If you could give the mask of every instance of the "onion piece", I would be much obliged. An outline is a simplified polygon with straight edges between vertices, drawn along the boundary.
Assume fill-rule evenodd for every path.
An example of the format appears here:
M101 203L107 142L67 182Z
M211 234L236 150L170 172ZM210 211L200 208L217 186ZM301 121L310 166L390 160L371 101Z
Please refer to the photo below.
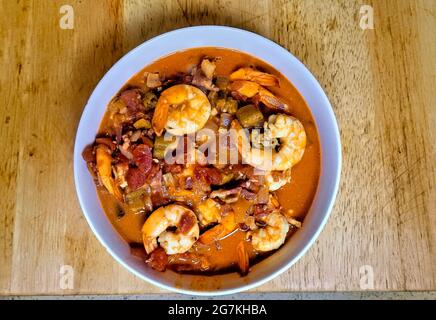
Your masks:
M238 261L238 265L241 275L243 276L247 274L249 270L249 256L245 247L245 245L243 241L241 241L237 246L236 251L237 249Z
M128 150L123 148L122 146L118 146L118 150L119 149L121 154L127 158L129 160L133 160L133 154L129 151Z

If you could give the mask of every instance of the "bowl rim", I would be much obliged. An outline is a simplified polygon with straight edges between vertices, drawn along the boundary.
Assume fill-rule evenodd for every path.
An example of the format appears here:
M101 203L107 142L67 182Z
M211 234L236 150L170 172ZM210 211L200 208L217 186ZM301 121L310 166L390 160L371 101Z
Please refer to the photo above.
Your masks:
M122 56L104 75L96 86L88 99L84 108L77 128L74 149L74 179L77 195L81 209L92 232L113 258L125 268L140 278L162 289L184 294L203 296L215 296L233 294L252 289L266 283L286 271L306 253L316 240L330 217L339 187L342 164L341 139L337 122L333 109L323 89L312 73L305 65L286 49L273 41L253 32L237 28L227 26L205 25L194 26L177 29L158 35L142 43ZM305 70L304 75L313 87L314 86L326 109L333 132L334 137L333 148L329 150L336 160L335 172L333 174L334 179L333 190L331 190L327 208L321 221L314 232L311 234L309 239L298 253L277 270L272 272L265 276L250 283L229 289L204 291L191 289L180 288L176 286L170 286L143 274L139 272L126 263L122 258L118 256L106 242L97 230L92 219L86 209L85 202L78 172L78 161L81 161L81 156L82 150L78 150L79 132L86 129L84 126L85 118L91 113L90 102L97 91L102 82L107 81L111 72L119 67L123 61L128 60L143 48L168 37L197 31L204 32L228 32L238 34L243 37L250 37L271 46L292 61L292 63L297 65L299 70ZM168 52L167 54L198 47L215 47L212 45L193 45L179 50ZM319 192L319 182L314 200ZM239 49L227 48L230 49L244 51ZM279 71L281 69L274 67ZM255 54L246 52L251 55Z

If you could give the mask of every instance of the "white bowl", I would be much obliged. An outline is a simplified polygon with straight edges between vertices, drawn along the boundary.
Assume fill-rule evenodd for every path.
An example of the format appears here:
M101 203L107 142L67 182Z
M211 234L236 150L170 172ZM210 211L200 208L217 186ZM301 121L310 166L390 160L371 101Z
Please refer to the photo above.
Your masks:
M160 35L140 45L121 58L103 77L93 92L82 114L77 133L74 152L74 168L75 182L79 201L85 216L93 232L106 249L120 264L139 277L161 288L187 294L206 295L216 295L231 294L256 287L274 278L292 266L308 249L315 241L329 217L338 189L341 166L341 150L339 133L335 117L329 101L318 82L306 67L289 52L275 43L254 33L234 28L217 26L200 26L180 29ZM318 188L312 205L304 221L303 228L291 237L282 248L266 259L255 265L246 277L241 277L236 273L227 274L210 277L190 275L181 275L171 271L161 273L145 267L144 263L131 255L129 246L120 236L113 227L103 211L97 195L94 183L80 154L85 146L93 142L108 103L123 85L135 74L153 61L173 52L194 47L221 47L242 51L259 58L271 65L287 77L303 96L311 109L319 134L321 149L321 173Z

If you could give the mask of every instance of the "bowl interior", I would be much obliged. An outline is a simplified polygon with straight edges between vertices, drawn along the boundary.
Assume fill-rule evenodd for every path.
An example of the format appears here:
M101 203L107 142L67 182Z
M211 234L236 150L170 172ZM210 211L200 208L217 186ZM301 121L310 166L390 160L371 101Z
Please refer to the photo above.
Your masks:
M127 54L112 67L101 80L92 94L84 110L77 132L74 154L74 170L77 193L83 211L90 226L97 237L115 259L128 269L143 279L163 288L183 293L207 295L229 294L249 289L266 282L284 271L299 259L314 241L326 222L332 207L338 187L341 163L340 142L338 129L330 103L319 84L305 66L286 50L273 42L253 33L228 27L204 26L180 29L159 36L144 43ZM93 181L80 154L85 146L93 142L108 103L118 91L134 74L153 61L168 54L193 47L221 47L245 52L267 62L288 78L304 97L312 112L318 130L321 148L321 168L320 179L315 199L305 219L303 228L291 237L282 248L269 257L254 266L248 276L242 277L235 273L210 277L178 274L171 271L160 273L145 267L143 262L131 255L129 247L112 226L101 207Z

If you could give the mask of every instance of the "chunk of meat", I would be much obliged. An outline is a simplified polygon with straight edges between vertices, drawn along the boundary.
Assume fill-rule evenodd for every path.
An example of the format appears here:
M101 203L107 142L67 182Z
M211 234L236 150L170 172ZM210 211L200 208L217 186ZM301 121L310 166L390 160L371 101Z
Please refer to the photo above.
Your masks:
M261 175L251 175L249 174L251 173L248 169L245 173L244 171L244 176L250 178L247 180L245 180L239 183L239 186L255 193L256 193L263 187L264 183L264 177Z
M170 201L170 199L169 198L164 196L163 193L159 192L158 192L151 194L151 199L153 208L157 208L157 207L165 205L169 203Z
M82 155L83 159L87 162L94 162L95 164L96 158L94 150L94 146L93 145L89 145L83 150Z
M222 180L222 176L220 170L214 167L196 166L194 170L194 177L197 181L202 180L209 184L213 185L217 185L221 184Z
M149 266L155 270L162 272L165 271L168 264L168 257L164 249L160 247L156 249L150 254L150 256L146 261L146 262Z
M165 162L163 166L163 172L167 173L171 173L175 174L180 173L182 172L183 166L179 164L169 164Z
M150 171L149 175L149 179L148 179L151 190L151 198L152 204L154 208L167 204L170 200L167 194L166 193L166 189L163 188L162 181L162 176L163 178L162 171L158 165L153 165L152 169Z
M258 204L253 206L253 214L256 220L260 220L264 218L270 214L271 213L271 209L266 206L268 205Z
M225 173L233 173L236 180L250 178L254 176L254 169L253 167L249 165L239 164L235 164L225 168Z
M242 188L238 187L229 190L223 189L213 191L210 195L210 198L218 198L222 201L228 204L238 201L241 191Z
M242 190L241 188L241 196L247 200L252 200L256 199L256 193L255 193L243 188Z
M143 104L142 103L142 98L140 90L136 89L130 89L122 92L120 96L120 100L125 103L126 106L134 112L143 110L144 108Z

